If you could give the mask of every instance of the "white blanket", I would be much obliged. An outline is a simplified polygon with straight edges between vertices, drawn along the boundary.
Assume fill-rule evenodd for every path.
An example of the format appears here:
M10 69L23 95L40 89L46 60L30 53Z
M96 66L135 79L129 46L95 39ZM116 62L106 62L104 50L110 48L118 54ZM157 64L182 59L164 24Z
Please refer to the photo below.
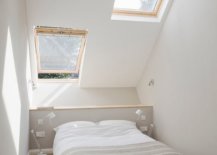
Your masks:
M71 128L64 128L57 131L54 142L53 151L54 151L54 155L65 155L65 152L70 155L70 150L72 150L76 148L104 147L108 146L112 147L113 146L121 146L133 144L138 144L156 141L151 138L141 133L135 126L129 125L102 125L100 126L83 127Z
M138 144L133 144L129 145L117 146L95 147L91 147L73 148L69 149L65 151L62 155L180 155L182 154L178 153L172 149L165 145L159 142L155 141L151 142L149 142Z

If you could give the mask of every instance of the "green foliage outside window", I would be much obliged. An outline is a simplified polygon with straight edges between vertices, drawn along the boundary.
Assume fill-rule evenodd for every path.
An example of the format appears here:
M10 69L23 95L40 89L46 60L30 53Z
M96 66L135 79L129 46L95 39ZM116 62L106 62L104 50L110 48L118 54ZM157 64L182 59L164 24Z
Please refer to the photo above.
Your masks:
M38 76L39 79L78 79L79 75L80 74L70 73L39 73Z

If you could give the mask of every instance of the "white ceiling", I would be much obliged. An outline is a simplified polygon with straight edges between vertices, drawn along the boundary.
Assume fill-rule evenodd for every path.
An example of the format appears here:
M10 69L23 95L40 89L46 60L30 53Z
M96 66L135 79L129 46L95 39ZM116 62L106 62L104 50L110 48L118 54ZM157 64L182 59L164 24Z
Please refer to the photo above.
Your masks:
M28 23L30 38L30 48L32 53L34 53L34 43L32 30L34 26L52 26L67 27L85 29L89 30L86 49L82 66L80 83L82 87L132 87L136 86L142 75L146 62L160 30L161 24L159 23L136 22L124 21L112 21L111 18L114 0L27 0L27 11Z

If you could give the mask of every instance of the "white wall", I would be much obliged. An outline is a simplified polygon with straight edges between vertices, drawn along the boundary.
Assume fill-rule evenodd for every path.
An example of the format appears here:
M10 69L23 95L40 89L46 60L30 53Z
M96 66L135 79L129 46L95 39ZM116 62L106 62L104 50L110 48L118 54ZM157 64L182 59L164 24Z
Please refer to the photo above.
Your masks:
M217 155L217 149L217 76L217 4L217 0L211 0L207 1L199 0L183 0L179 1L174 1L172 8L166 21L163 27L157 43L153 52L147 68L146 69L143 78L137 88L142 103L154 104L154 121L156 126L155 130L155 134L158 139L172 146L186 155ZM154 86L148 87L148 83L151 78L154 78L155 82Z
M27 155L28 147L28 130L29 122L28 106L27 81L26 71L27 57L27 33L25 15L25 0L1 0L0 3L0 62L0 129L0 135L1 139L0 144L0 155Z
M59 84L51 83L49 84L39 84L37 90L36 88L33 92L33 102L31 106L85 106L91 106L95 105L99 106L104 105L135 105L140 103L137 93L135 88L81 88L72 84L65 84L61 83Z
M34 69L35 79L37 75L36 73L35 56L33 26L46 26L76 28L88 30L87 43L81 72L80 83L82 87L135 87L142 74L148 55L153 46L162 23L133 22L129 21L113 21L111 18L113 8L114 0L90 0L92 1L84 0L27 0L28 27L30 38L30 44Z
M33 106L54 106L61 105L59 106L96 105L121 104L138 104L139 102L136 92L137 91L131 87L135 87L142 74L146 60L158 34L162 23L133 22L127 21L112 21L111 18L114 0L108 0L107 1L95 0L91 1L81 0L27 0L27 8L28 26L30 45L34 79L36 79L37 73L36 69L33 28L35 26L55 26L88 29L87 47L86 48L81 71L80 86L87 89L82 89L69 84L39 84L37 89L34 90L33 95ZM98 89L92 88L94 87L101 87ZM126 87L125 89L119 87Z

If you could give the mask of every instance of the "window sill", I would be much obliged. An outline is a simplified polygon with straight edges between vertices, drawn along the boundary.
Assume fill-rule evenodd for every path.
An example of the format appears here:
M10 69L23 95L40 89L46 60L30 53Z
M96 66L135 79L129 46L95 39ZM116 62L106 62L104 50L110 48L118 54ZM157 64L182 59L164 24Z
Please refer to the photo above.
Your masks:
M66 80L68 79L63 80L63 79L58 80L42 79L38 79L35 83L34 81L33 88L34 89L36 89L41 86L50 85L65 85L69 86L78 87L80 86L79 81L79 79L72 79Z
M37 83L79 83L79 79L38 79Z

